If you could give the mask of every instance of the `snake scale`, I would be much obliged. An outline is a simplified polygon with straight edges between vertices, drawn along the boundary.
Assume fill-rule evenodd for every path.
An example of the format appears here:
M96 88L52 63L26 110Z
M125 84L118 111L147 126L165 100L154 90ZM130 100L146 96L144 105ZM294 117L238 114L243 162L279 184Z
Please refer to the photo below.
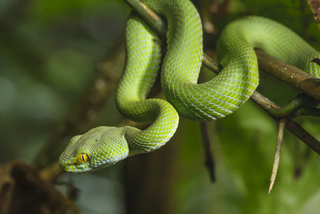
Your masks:
M243 18L230 23L223 31L217 45L217 57L223 68L219 75L205 83L197 84L202 61L203 48L202 43L202 26L199 14L193 5L189 0L145 0L144 3L167 20L168 25L167 40L167 51L161 66L161 86L168 101L152 98L146 98L156 78L161 62L161 50L160 39L143 20L133 13L129 17L126 29L126 47L127 55L125 69L118 87L116 97L116 104L120 112L126 117L137 122L151 122L150 126L144 130L126 126L120 128L103 126L91 129L86 134L74 136L60 157L59 164L66 171L74 173L88 172L112 165L130 156L155 150L164 145L173 135L178 127L179 119L179 114L191 120L206 121L224 117L232 113L247 101L258 85L259 79L257 58L253 48L262 49L271 55L298 67L314 76L318 77L319 70L316 64L309 62L314 58L320 56L320 54L292 31L278 23L265 18L252 16Z

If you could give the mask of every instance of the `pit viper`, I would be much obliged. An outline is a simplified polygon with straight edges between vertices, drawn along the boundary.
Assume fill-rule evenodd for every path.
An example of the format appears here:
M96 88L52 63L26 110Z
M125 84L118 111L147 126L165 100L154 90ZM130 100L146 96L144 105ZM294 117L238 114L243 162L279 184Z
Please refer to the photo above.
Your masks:
M259 79L257 58L253 48L262 49L271 55L298 67L314 76L318 77L319 69L316 64L309 62L314 58L320 56L318 52L287 27L266 18L251 16L240 19L228 24L221 34L217 47L217 58L223 68L217 76L209 81L201 84L197 83L202 62L203 52L203 38L202 26L199 14L193 5L189 0L145 0L144 3L157 13L166 19L168 25L167 40L167 51L162 62L160 39L144 21L133 13L129 17L126 28L126 65L116 93L116 104L119 111L126 117L137 122L151 122L150 126L143 131L130 126L118 127L108 127L104 126L91 129L87 133L73 137L61 155L59 161L60 166L66 171L73 173L79 173L88 172L112 165L130 156L153 151L164 145L174 134L178 126L180 115L189 119L199 121L206 121L224 117L232 113L247 101L258 85ZM155 80L161 66L161 86L167 100L152 98L146 98Z

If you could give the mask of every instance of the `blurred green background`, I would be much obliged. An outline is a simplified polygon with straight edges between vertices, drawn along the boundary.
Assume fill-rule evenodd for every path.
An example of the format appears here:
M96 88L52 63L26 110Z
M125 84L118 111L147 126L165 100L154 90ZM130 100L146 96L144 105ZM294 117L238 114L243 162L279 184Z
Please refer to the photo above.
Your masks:
M260 108L249 100L244 106L226 118L208 123L210 138L216 165L216 182L212 185L205 167L200 126L197 122L182 119L175 137L164 147L154 153L131 158L116 165L90 174L77 175L63 174L58 180L71 180L80 191L77 204L83 213L103 214L146 213L233 214L244 213L283 214L292 213L307 214L320 213L320 157L290 133L286 131L278 176L271 195L267 194L275 147L277 131L277 124ZM115 46L123 41L125 22L131 10L122 0L0 0L0 155L0 162L5 163L19 159L31 164L44 145L51 131L72 111L91 80L95 77L94 68L101 62L105 61ZM301 0L241 0L219 1L227 7L215 17L210 18L210 6L214 1L195 1L203 18L213 22L215 29L214 35L218 35L226 24L239 17L246 15L260 15L274 19L290 27L319 50L320 31L307 3ZM295 97L300 92L265 74L261 73L261 83L258 89L261 93L282 106ZM117 111L112 97L103 110L94 125L116 125L124 119ZM320 141L319 118L305 117L297 120L307 131ZM204 71L204 78L210 79L213 75L208 71ZM58 187L64 192L66 188Z

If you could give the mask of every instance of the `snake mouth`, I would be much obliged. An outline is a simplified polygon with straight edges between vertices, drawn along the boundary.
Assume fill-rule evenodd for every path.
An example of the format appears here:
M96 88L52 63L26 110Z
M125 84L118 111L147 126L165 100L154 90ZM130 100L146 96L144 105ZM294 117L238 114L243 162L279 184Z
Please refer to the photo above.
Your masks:
M115 164L119 161L102 161L91 166L89 162L81 164L77 163L73 163L69 161L67 162L60 161L62 162L60 162L59 163L60 167L65 171L71 173L85 173L98 170L99 169L114 165Z
M80 164L80 165L76 163L59 163L60 166L64 171L72 173L84 173L90 171L91 171L91 167L90 169L89 164Z

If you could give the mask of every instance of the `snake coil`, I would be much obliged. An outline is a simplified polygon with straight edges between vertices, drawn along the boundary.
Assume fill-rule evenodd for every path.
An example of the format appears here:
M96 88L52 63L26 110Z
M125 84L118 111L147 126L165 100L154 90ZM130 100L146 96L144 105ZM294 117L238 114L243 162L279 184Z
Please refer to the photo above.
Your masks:
M189 0L146 0L143 2L156 12L165 17L168 23L167 44L167 51L162 64L161 77L161 85L168 101L157 99L147 99L148 94L156 78L161 62L161 49L158 37L145 22L133 13L128 20L126 30L126 46L127 56L125 70L117 90L116 103L119 110L124 116L137 122L148 122L152 123L148 128L142 131L136 128L127 126L118 128L114 127L97 127L84 134L73 137L65 150L60 157L59 164L66 171L74 173L88 172L112 165L129 156L152 151L161 147L172 137L178 126L179 114L191 120L204 121L225 117L233 112L246 102L257 87L259 80L257 58L253 48L259 48L280 59L298 67L314 76L318 77L319 69L315 63L309 62L320 54L291 30L276 22L265 18L251 16L232 22L224 29L218 42L217 51L218 60L222 64L223 68L219 75L205 83L197 84L202 61L202 26L198 12Z

